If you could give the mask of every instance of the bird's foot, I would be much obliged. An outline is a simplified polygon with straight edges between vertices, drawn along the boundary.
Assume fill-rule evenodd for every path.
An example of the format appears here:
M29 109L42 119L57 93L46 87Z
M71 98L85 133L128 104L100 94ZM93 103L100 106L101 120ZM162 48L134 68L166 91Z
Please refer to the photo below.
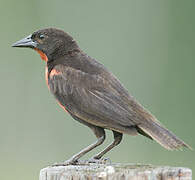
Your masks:
M104 158L98 159L94 157L90 158L89 160L85 160L87 161L87 163L91 164L89 163L101 164L105 164L109 163L110 165L111 161L109 158Z
M53 167L62 166L74 165L77 165L78 161L79 160L70 159L68 160L67 160L61 163L55 163L51 166Z
M76 165L89 165L94 163L95 164L111 164L111 162L110 158L105 158L97 159L94 157L93 157L88 160L80 160L70 159L64 162L60 163L55 163L51 166L54 167L61 166Z

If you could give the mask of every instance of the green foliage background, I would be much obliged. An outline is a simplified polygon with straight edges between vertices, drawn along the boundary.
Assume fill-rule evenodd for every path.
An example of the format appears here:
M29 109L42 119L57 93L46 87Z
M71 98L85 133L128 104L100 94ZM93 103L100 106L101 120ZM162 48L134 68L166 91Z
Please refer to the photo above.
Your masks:
M125 0L121 1L115 0L84 0L80 1L72 0L0 0L1 4L0 9L0 80L1 84L0 103L1 118L0 123L0 164L1 168L0 179L4 180L13 179L26 179L31 180L38 179L39 170L55 162L59 162L67 159L82 148L95 141L95 137L89 129L75 121L59 107L52 95L48 91L44 77L44 70L45 64L33 50L11 48L11 44L38 29L49 27L58 27L69 33L76 39L83 50L106 66L117 76L133 96L147 108L167 127L193 147L195 147L194 132L195 123L194 119L195 113L195 84L194 80L195 74L195 53L194 46L195 38L194 34L195 30L195 0ZM125 135L122 144L106 155L114 162L131 163L139 163L159 165L182 166L191 168L195 171L195 152L189 150L169 152L156 143L140 136L134 137ZM112 141L112 135L109 131L107 140L105 144L85 157L86 158L99 151Z

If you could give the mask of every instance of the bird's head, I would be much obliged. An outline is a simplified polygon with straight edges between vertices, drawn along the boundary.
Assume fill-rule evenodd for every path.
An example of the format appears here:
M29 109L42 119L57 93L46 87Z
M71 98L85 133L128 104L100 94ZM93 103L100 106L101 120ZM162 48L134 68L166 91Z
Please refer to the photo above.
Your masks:
M67 52L78 48L77 44L76 43L70 35L61 30L53 28L49 28L45 29L39 30L28 36L18 41L11 46L14 47L18 47L31 48L37 51L40 55L42 59L46 61L51 60L52 60L58 56L62 56L67 53Z

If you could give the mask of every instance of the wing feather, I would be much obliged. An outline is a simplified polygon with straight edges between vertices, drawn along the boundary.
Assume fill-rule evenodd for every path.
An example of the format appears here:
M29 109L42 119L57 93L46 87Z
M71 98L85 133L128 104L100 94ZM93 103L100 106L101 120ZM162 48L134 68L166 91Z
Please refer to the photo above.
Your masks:
M59 102L67 108L67 106L69 107L68 111L74 114L77 113L77 115L84 120L90 121L84 115L86 114L91 117L90 122L97 125L97 120L103 127L110 127L111 123L114 126L125 126L130 127L135 125L135 122L132 121L133 117L133 113L129 112L128 104L123 100L117 91L112 85L109 81L99 75L94 75L88 74L72 68L59 65L55 67L56 70L61 72L49 78L49 85L51 90Z

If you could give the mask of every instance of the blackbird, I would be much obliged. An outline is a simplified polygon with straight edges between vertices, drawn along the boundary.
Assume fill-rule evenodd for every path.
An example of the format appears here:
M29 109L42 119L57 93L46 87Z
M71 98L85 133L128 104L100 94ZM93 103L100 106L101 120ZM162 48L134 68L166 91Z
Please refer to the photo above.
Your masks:
M168 150L180 149L183 147L191 148L188 145L167 129L160 124L155 117L133 98L115 76L99 62L89 56L81 50L75 40L67 33L61 30L54 28L49 28L45 29L39 30L12 45L14 47L18 47L31 48L38 52L43 60L46 62L46 71L45 75L47 84L51 93L55 96L60 106L70 114L74 119L87 126L92 130L97 138L97 141L82 150L63 163L63 165L74 164L78 163L79 158L90 151L103 143L105 139L105 129L113 131L114 141L102 151L91 158L90 162L94 162L101 160L102 156L120 143L122 139L123 134L136 135L140 134L155 141Z

